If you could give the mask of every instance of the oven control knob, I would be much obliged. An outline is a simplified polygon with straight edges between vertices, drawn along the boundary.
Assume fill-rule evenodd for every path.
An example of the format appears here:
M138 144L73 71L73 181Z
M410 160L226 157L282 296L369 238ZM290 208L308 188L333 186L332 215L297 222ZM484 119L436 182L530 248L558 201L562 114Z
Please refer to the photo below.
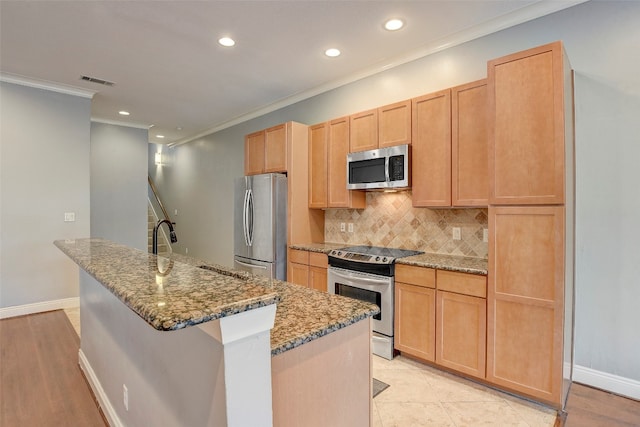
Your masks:
M377 261L381 260L380 259L380 257L378 256L374 259Z
M387 262L387 257L384 257L382 261L385 263Z
M342 254L343 253L339 251L338 254L338 256L341 256Z

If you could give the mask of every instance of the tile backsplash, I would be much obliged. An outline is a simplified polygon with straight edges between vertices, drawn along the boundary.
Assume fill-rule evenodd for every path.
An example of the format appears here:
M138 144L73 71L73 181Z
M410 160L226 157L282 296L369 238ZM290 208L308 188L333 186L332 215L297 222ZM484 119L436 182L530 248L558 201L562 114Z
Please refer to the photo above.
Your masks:
M325 213L325 242L352 245L362 244L420 250L424 252L484 258L488 257L488 243L483 242L483 230L488 227L488 216L486 208L443 209L413 208L410 190L392 193L378 192L368 192L366 196L367 203L365 209L327 209ZM453 227L460 227L461 240L452 240ZM353 232L349 232L348 223L353 223ZM345 231L341 231L341 223L345 223Z

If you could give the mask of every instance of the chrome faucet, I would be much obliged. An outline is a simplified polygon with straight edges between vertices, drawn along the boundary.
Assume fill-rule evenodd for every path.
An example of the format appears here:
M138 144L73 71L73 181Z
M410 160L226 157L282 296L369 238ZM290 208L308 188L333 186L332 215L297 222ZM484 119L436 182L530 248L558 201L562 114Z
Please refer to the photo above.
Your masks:
M170 234L170 240L172 244L177 242L177 237L175 232L173 226L172 222L166 219L163 219L158 221L158 222L154 227L153 231L152 248L152 253L157 255L158 251L158 239L157 235L160 227L165 222L168 226Z

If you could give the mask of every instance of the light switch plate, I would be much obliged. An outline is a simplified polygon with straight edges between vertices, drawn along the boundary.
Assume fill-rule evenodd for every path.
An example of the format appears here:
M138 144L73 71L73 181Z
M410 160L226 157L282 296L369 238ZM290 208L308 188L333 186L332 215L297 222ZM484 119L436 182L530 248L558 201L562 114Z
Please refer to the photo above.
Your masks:
M64 215L64 221L67 222L74 222L75 220L75 212L65 212Z
M345 223L343 222L341 223L340 224L340 230L341 232L345 232L346 230Z
M485 228L483 230L483 242L488 242L488 230L489 229Z

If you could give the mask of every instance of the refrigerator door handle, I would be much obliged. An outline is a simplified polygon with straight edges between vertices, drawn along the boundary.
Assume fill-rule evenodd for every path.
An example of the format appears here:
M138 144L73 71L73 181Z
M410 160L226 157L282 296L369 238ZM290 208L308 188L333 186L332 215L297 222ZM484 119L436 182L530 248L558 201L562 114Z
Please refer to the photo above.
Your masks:
M248 236L248 220L247 216L248 208L248 200L249 190L245 190L244 198L243 203L242 219L243 223L243 235L245 243L246 246L250 246Z
M254 222L254 211L253 194L252 189L249 189L248 192L247 215L248 220L247 225L248 246L252 246L253 242Z
M243 261L234 260L235 264L236 263L247 267L261 269L265 269L266 271L267 267L265 266L258 265L242 262Z

